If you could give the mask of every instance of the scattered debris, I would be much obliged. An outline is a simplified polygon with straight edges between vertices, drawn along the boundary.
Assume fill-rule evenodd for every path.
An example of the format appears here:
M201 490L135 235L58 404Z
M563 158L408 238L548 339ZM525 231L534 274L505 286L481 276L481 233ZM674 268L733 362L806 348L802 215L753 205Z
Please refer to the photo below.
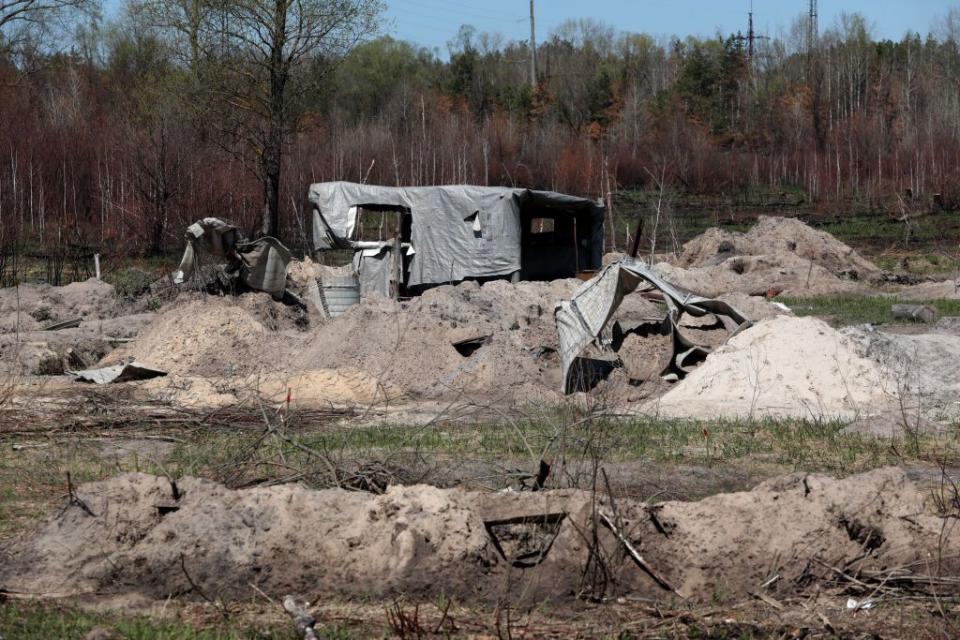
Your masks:
M73 319L57 322L47 326L42 329L44 331L55 331L59 330L79 327L82 321L82 318L75 318Z
M109 384L167 376L167 372L134 361L125 364L81 371L65 371L69 375L74 376L76 380L83 382L89 382L97 384Z
M855 598L849 598L846 603L846 609L854 612L873 608L874 604L873 600L868 599L858 600Z
M452 346L464 357L470 357L484 345L490 341L491 335L490 334L464 339L452 342Z
M672 375L682 379L691 363L703 360L710 349L694 343L684 336L679 323L685 313L697 318L713 316L715 321L730 332L735 332L750 324L747 318L725 302L682 292L661 278L642 263L628 259L608 265L593 278L579 287L571 299L557 304L555 311L562 363L562 385L564 393L569 393L576 387L570 375L574 362L591 342L600 340L609 321L625 296L645 282L649 287L646 292L659 292L667 310L665 322L672 344L672 356L660 376Z
M307 609L309 603L305 602L301 603L292 596L288 595L283 600L283 608L292 618L298 634L305 640L318 640L319 637L314 628L316 622L314 618Z
M252 241L245 241L237 228L221 219L209 217L188 226L186 234L187 245L178 270L173 275L173 281L178 284L186 282L198 267L201 251L217 259L226 260L225 272L229 277L237 279L252 289L266 292L278 299L282 297L286 289L286 278L287 266L291 259L291 252L275 238L265 237Z

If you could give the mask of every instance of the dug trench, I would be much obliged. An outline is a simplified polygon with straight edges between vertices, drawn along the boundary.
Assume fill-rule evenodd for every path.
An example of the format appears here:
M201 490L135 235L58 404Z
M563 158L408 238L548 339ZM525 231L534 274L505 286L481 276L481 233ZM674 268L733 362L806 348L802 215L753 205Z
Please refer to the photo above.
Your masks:
M186 477L173 482L165 477L132 473L72 488L65 505L34 530L7 542L0 552L0 590L10 598L75 597L86 601L135 603L175 598L225 601L248 598L257 592L280 598L292 592L311 599L407 597L413 599L452 597L464 602L534 602L627 597L696 604L755 595L772 600L810 594L830 585L850 594L880 595L897 590L943 596L960 590L960 536L956 530L960 506L956 495L935 501L896 468L884 468L842 479L799 473L763 482L750 491L720 494L694 502L663 502L658 505L581 490L474 492L421 485L390 487L382 496L336 489L312 490L294 484L233 490L208 480Z

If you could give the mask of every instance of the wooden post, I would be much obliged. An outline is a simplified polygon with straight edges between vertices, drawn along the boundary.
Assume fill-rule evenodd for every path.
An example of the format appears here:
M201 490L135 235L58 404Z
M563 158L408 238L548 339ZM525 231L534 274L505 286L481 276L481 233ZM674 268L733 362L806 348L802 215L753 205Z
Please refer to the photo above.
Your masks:
M391 263L392 280L391 287L391 297L397 301L400 296L401 288L403 284L402 228L403 224L403 212L399 210L396 213L397 219L397 223L393 240Z
M635 259L639 251L640 244L644 223L642 212L638 212L638 222L630 253L630 257Z
M100 254L96 253L94 255L95 271L95 275L97 281L101 280L100 258Z

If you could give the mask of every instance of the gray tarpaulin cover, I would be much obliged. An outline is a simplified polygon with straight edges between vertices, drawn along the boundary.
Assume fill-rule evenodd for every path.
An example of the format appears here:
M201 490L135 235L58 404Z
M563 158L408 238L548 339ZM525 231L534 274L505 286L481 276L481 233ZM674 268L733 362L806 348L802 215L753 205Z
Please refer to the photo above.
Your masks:
M359 279L361 290L364 294L374 292L386 297L390 297L390 287L393 263L391 252L392 248L386 245L378 248L363 249L355 252L353 259L353 268Z
M285 291L287 267L291 259L291 253L282 243L271 237L264 237L251 242L244 242L236 227L219 218L204 218L188 227L186 235L187 245L178 270L173 275L174 282L179 284L190 278L195 267L198 250L220 259L225 259L231 269L239 270L240 278L251 288L269 293L278 297Z
M573 380L569 379L573 364L587 346L600 337L605 327L625 296L636 289L642 282L647 282L663 294L673 337L674 353L670 370L680 373L687 357L695 353L704 354L706 350L683 337L678 328L678 321L684 312L698 318L713 313L732 332L750 323L745 316L725 302L684 292L663 280L643 263L627 258L611 264L602 270L593 278L579 287L570 300L560 302L555 309L562 365L563 393L570 393Z
M385 187L342 182L312 184L308 195L313 207L312 240L314 249L349 248L356 223L357 209L393 207L409 211L412 217L411 238L412 249L408 285L450 282L473 278L507 276L521 269L521 208L527 205L554 212L590 212L593 226L586 235L592 236L595 253L591 264L582 268L599 268L601 260L604 210L601 204L591 200L552 192L510 188L469 186Z
M159 370L137 362L81 371L67 371L66 373L73 376L79 381L101 384L115 383L136 380L142 380L168 375L165 371Z

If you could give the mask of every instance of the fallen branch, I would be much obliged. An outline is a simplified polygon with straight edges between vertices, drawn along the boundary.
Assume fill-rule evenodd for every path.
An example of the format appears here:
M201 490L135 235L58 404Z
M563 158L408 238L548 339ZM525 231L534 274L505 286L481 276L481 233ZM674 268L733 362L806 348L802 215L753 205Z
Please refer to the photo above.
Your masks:
M752 592L749 594L760 600L776 610L780 611L784 609L784 605L780 602L772 597L758 591L759 592Z
M662 588L669 591L682 598L684 597L679 592L669 581L658 573L640 554L626 537L622 533L608 516L600 511L599 516L601 521L619 540L635 563L655 581Z

